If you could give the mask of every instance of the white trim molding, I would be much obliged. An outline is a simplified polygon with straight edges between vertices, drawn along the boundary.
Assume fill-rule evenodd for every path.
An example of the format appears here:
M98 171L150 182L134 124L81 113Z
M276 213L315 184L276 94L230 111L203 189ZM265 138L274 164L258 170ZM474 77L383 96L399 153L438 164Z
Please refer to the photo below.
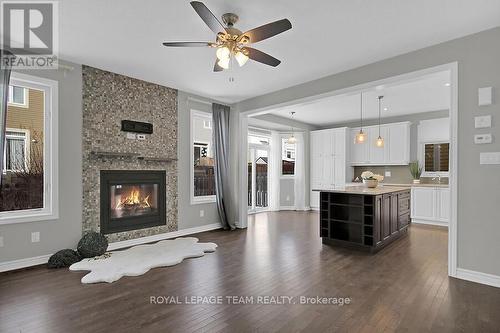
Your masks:
M3 262L0 263L0 272L4 272L14 270L20 269L33 266L45 264L47 263L49 258L50 258L51 254L49 254L45 255L22 259Z
M439 226L448 228L448 222L441 222L433 220L414 219L412 219L411 222L417 224L431 225L435 226Z
M137 245L154 242L167 239L179 237L187 235L199 233L219 229L223 226L219 223L214 223L197 227L189 228L171 232L163 233L155 235L143 237L127 240L110 243L107 250L108 251L125 248Z
M197 227L189 228L176 231L149 236L128 240L111 243L108 246L107 251L125 248L137 245L173 238L219 229L222 227L220 223L215 223ZM46 255L4 262L0 262L0 272L3 272L20 269L32 266L46 264L52 254L46 254Z
M457 268L456 273L456 278L473 282L500 288L500 276L498 276L486 273L459 268Z

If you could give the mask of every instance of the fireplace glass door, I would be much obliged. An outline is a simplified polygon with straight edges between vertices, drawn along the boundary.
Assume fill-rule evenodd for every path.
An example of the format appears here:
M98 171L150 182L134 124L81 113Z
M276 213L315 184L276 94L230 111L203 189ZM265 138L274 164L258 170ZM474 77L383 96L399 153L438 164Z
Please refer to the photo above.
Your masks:
M116 184L110 186L110 201L111 219L158 214L158 184Z

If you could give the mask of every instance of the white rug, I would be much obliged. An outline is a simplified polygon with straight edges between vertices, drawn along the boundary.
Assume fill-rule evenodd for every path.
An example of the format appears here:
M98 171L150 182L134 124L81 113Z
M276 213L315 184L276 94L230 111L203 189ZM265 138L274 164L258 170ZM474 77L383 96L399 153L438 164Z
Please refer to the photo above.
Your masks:
M124 276L139 276L156 267L171 266L181 263L184 259L204 256L205 252L214 252L217 246L215 243L198 243L198 239L193 237L186 237L173 240L165 240L152 244L139 245L125 250L119 251L109 252L100 257L84 259L81 261L71 265L69 269L73 271L87 270L92 271L81 279L81 283L113 282Z

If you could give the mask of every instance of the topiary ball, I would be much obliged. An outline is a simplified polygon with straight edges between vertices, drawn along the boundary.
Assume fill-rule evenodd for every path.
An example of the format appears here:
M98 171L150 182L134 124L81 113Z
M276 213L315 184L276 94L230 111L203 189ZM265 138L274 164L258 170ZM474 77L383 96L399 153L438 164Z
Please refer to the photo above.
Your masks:
M75 263L81 260L81 258L77 251L75 251L71 249L64 249L57 252L50 257L48 261L47 266L49 268L59 268L68 267L74 263Z
M93 231L84 235L78 243L77 250L80 256L84 258L89 258L102 255L106 252L108 246L108 242L106 237L99 233Z

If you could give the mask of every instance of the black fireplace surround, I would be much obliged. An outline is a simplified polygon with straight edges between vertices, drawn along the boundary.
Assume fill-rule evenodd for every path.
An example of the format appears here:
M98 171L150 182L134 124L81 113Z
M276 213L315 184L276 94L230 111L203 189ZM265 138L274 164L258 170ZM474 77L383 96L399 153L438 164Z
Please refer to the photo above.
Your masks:
M160 171L142 170L140 171L102 170L100 173L100 232L103 234L108 234L152 227L166 224L166 171Z

